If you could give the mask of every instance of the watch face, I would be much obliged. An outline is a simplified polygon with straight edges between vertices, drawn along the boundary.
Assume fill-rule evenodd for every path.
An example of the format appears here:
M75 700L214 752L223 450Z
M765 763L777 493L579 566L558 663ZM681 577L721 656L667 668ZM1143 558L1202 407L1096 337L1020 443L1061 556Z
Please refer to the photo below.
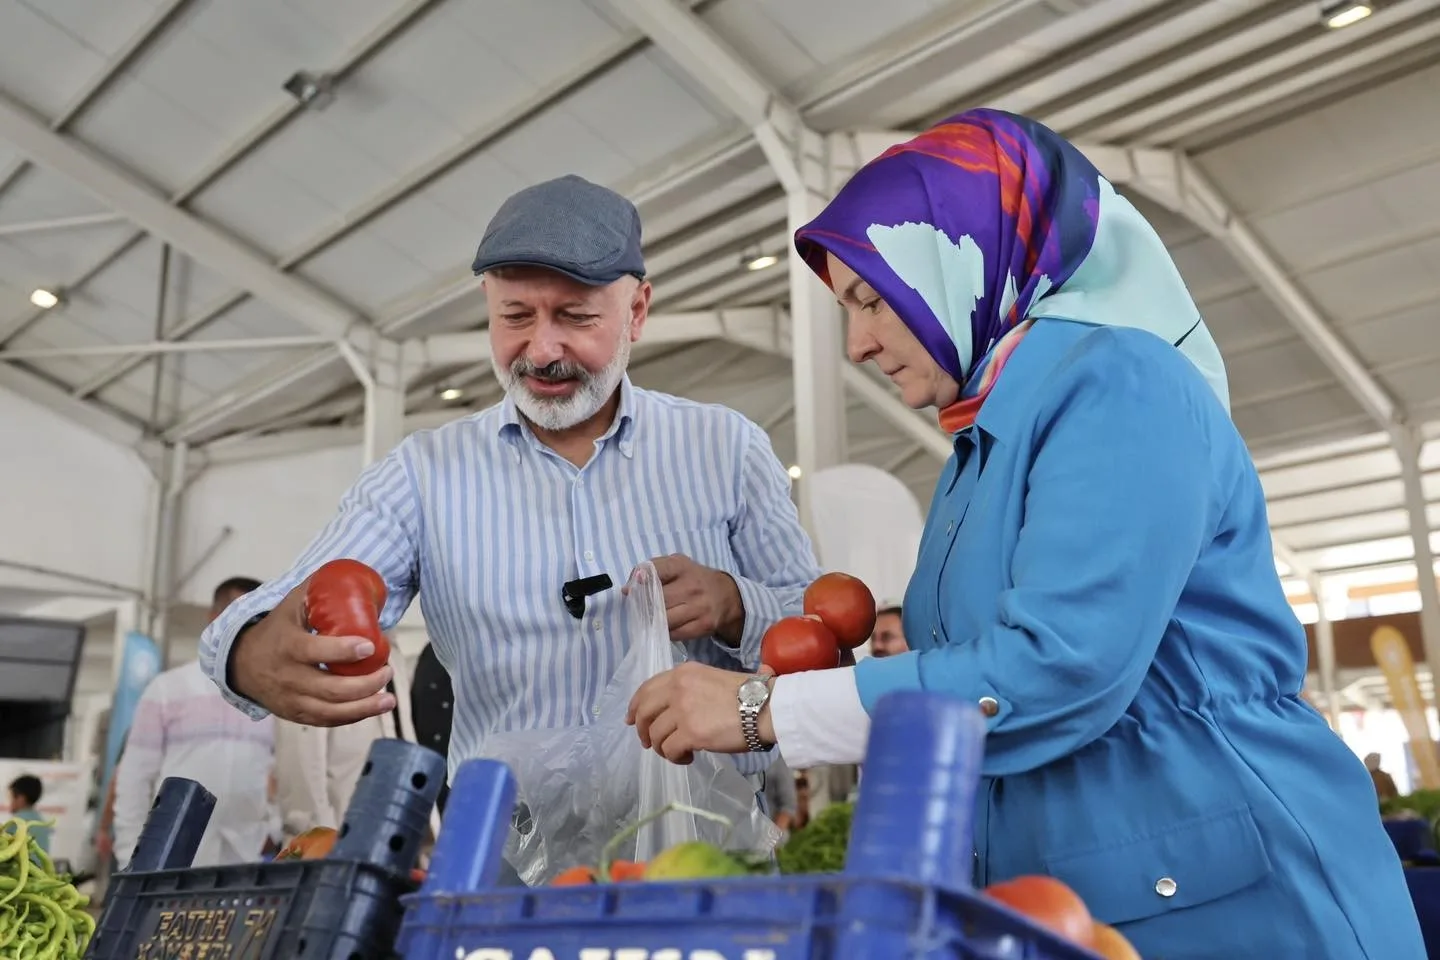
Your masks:
M750 678L743 683L739 689L738 696L740 703L745 706L756 707L762 705L768 697L768 688L764 680L757 678Z

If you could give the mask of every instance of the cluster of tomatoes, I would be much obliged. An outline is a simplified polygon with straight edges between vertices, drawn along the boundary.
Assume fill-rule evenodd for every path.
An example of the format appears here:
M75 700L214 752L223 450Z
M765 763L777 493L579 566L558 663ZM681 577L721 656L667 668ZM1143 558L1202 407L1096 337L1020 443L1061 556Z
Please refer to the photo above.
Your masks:
M863 581L845 573L834 572L822 575L806 589L803 601L803 615L786 617L773 624L762 637L761 662L778 675L833 668L840 664L844 651L855 649L866 642L873 631L877 615L875 598Z
M1112 927L1094 920L1083 900L1063 882L1049 876L1025 876L987 887L981 893L1058 936L1107 960L1142 960L1139 954L1123 935Z

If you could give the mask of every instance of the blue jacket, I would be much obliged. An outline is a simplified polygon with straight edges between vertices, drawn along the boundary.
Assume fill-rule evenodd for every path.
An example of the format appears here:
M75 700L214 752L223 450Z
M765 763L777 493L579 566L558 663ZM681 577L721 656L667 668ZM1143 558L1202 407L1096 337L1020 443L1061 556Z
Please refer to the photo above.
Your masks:
M1299 696L1307 666L1306 642L1276 574L1262 489L1244 443L1210 388L1180 352L1149 332L1044 320L1027 333L939 480L903 611L905 631L913 653L859 664L856 683L867 710L890 689L922 687L973 700L990 714L974 831L977 885L1040 872L1056 876L1081 894L1097 918L1116 925L1148 960L1264 958L1268 960L1424 960L1425 951L1398 857L1380 822L1376 794L1362 763Z

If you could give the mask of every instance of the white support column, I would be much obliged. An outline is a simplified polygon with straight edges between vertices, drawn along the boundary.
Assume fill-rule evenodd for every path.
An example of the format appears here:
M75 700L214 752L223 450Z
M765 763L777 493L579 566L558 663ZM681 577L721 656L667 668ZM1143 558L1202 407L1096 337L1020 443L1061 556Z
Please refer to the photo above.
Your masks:
M157 483L156 507L151 524L150 561L145 586L143 628L161 650L163 666L169 667L169 609L173 600L170 587L174 579L175 559L181 505L189 474L189 445L182 442L167 448L163 473Z
M1328 608L1330 599L1326 594L1327 586L1319 576L1311 573L1306 579L1317 606L1317 618L1315 632L1320 688L1326 704L1325 715L1332 729L1338 734L1340 729L1339 697L1336 682L1336 656L1333 624Z
M345 343L340 344L342 353L364 389L364 421L362 435L363 465L367 466L386 456L406 435L405 409L407 384L419 367L413 352L406 350L404 344L376 337L367 356Z
M818 213L830 195L830 167L826 140L807 128L799 112L749 63L685 5L675 0L613 0L614 4L654 42L750 128L788 196L788 226L791 233ZM844 462L846 434L844 395L839 371L844 367L843 330L838 310L809 270L791 252L789 264L798 464L802 472L797 491L802 519L808 523L805 491L810 479L819 469Z
M1424 442L1418 430L1406 427L1393 429L1392 437L1400 464L1417 574L1417 584L1421 599L1420 619L1425 660L1440 690L1440 591L1437 587L1434 555L1431 547L1427 503L1420 460Z

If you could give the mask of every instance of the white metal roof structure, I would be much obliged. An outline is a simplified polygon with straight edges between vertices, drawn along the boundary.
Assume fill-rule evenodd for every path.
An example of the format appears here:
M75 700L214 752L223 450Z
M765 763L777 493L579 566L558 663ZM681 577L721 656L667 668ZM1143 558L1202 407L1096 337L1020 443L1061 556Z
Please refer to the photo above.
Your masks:
M1296 576L1414 579L1413 516L1440 523L1440 463L1423 442L1440 402L1440 0L1392 0L1340 30L1312 0L248 0L0 0L0 383L159 463L171 444L200 462L228 462L366 439L373 454L411 428L438 423L497 398L485 350L483 300L467 266L484 225L505 195L531 182L571 171L622 190L642 209L658 313L634 362L637 383L734 405L770 429L779 456L808 469L842 456L892 469L926 501L946 445L929 417L906 410L874 372L836 362L840 324L807 274L785 269L789 233L845 172L915 128L967 106L990 105L1032 115L1071 137L1155 221L1201 307L1228 362L1235 418L1263 470L1283 564ZM56 294L52 308L32 304L34 290Z

